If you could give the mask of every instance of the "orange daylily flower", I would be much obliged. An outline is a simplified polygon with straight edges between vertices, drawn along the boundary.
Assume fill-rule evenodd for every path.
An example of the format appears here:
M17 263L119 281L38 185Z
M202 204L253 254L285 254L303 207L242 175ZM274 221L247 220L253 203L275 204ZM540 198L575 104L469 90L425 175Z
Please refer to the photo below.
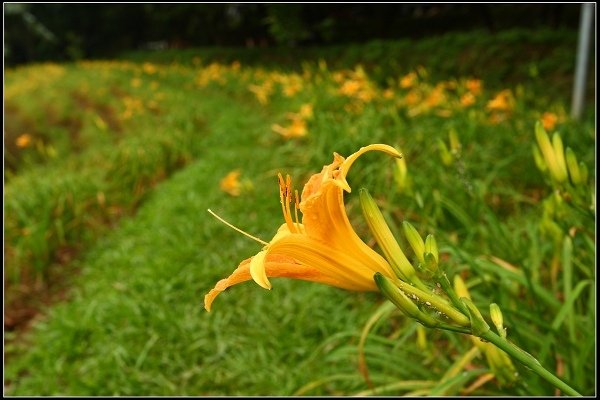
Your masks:
M558 116L555 114L551 112L546 112L541 116L541 120L545 130L548 131L552 131L555 127L558 121Z
M491 111L511 111L514 106L514 98L511 91L507 89L500 92L491 100L487 104L487 109Z
M17 137L16 142L17 147L22 148L28 147L31 143L32 141L32 137L29 133L24 133Z
M411 72L401 78L399 84L401 88L405 89L410 88L414 85L417 78L417 76L415 72Z
M470 79L465 84L467 88L471 94L476 95L480 93L482 89L482 84L481 80L475 79Z
M354 161L366 152L375 150L384 152L395 157L401 157L400 153L393 147L381 144L374 144L362 148L347 158L334 153L333 163L324 166L321 172L312 176L306 184L299 202L297 190L293 194L290 176L285 179L279 174L280 198L285 222L280 227L269 243L259 241L266 246L254 256L244 260L230 276L221 280L204 297L205 310L210 311L212 303L219 294L229 287L252 279L263 288L270 289L271 285L268 278L281 277L311 281L349 290L360 291L378 291L377 287L373 279L374 273L379 272L390 279L395 277L392 269L386 260L362 241L353 229L346 214L343 199L344 191L351 192L346 177ZM302 224L298 218L298 209L302 214Z

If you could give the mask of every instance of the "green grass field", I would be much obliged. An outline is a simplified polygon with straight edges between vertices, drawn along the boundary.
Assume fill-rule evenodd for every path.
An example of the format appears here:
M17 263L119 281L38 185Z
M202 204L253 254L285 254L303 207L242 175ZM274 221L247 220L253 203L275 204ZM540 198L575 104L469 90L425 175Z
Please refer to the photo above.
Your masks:
M346 209L355 229L367 244L376 246L359 208L358 188L368 187L409 258L413 257L402 231L402 221L410 221L422 235L435 234L447 275L460 275L486 318L491 301L501 306L509 339L536 357L544 366L586 396L595 394L595 104L590 104L581 122L569 119L570 91L577 36L571 32L511 32L490 36L451 35L415 42L385 43L298 51L297 60L273 50L205 50L125 55L121 60L32 65L5 71L5 394L13 396L65 395L70 396L119 395L194 396L217 395L554 395L556 389L515 361L516 375L506 378L465 335L427 329L396 311L379 293L357 293L302 281L274 279L271 292L251 282L233 287L217 298L210 313L203 310L203 295L245 259L261 251L261 245L225 226L206 212L209 208L250 234L269 240L283 221L276 173L290 174L299 191L309 177L331 161L333 152L347 156L369 143L389 143L404 153L405 175L391 157L369 153L358 160L348 178L353 190L346 198ZM536 167L534 127L541 119L551 134L556 131L589 173L584 181L567 188ZM224 178L234 170L240 175L224 186ZM30 309L38 310L32 320L19 315Z

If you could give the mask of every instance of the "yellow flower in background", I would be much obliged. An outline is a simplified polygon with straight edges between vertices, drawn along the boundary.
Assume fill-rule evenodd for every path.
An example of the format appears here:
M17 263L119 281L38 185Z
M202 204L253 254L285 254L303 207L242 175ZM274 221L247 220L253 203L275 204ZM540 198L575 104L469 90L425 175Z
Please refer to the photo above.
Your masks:
M219 185L221 190L227 193L232 196L239 196L241 192L241 185L239 179L241 172L237 169L230 172L220 181Z
M25 133L20 135L16 138L16 139L15 143L17 147L22 148L24 148L30 146L32 142L32 137L29 133Z
M464 107L468 107L474 104L475 102L475 96L470 92L468 92L466 93L460 97L460 104Z
M301 105L299 112L299 116L304 119L311 119L313 116L313 105L309 103L308 103Z
M283 127L278 124L273 124L271 128L274 131L279 134L285 138L290 138L301 137L306 136L308 132L306 124L304 120L300 118L294 117L291 122L291 126Z
M373 279L374 274L378 272L391 279L395 276L388 262L361 240L351 226L345 211L343 196L344 191L351 192L346 177L354 161L367 151L380 151L400 158L400 153L393 147L381 144L374 144L362 148L347 158L334 153L333 163L324 166L321 172L312 176L303 188L300 202L297 191L293 192L289 176L285 179L279 174L280 199L284 218L284 222L269 243L258 240L265 246L258 254L241 262L237 269L228 277L219 281L214 288L207 293L204 300L206 310L210 311L212 303L219 294L229 287L252 279L263 288L270 289L269 277L282 277L317 282L344 289L358 291L378 291ZM302 223L298 218L298 209L302 214Z
M141 79L137 78L132 78L131 83L130 83L132 88L136 88L140 87L142 83Z
M389 99L387 100L394 98L395 94L393 90L389 88L383 91L382 95L384 99Z
M150 63L147 62L142 65L142 70L147 74L151 75L157 72L157 67L151 63Z
M355 95L361 88L361 82L356 80L347 80L349 81L345 81L339 90L339 92L343 95L350 97Z
M494 98L487 103L487 109L491 111L511 111L514 106L514 98L511 91L509 89L505 89L497 94Z
M401 88L405 89L413 87L416 82L417 76L418 75L414 72L410 72L410 73L401 78L399 84Z
M268 103L269 97L273 91L273 86L271 81L267 81L260 85L255 85L253 84L248 87L251 92L255 94L256 97L260 104L264 105Z
M555 114L551 112L545 112L541 117L541 121L545 130L548 131L552 131L555 127L558 121L558 116Z

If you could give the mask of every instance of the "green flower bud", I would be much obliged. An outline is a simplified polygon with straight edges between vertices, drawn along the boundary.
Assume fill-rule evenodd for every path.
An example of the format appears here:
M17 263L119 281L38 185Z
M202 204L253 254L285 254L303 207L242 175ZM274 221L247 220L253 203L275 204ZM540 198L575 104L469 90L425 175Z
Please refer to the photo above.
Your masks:
M558 182L562 182L566 181L568 176L567 173L567 168L565 158L564 149L563 145L562 140L558 132L553 133L552 141L555 155L558 168L558 173L555 177Z
M494 325L499 334L502 338L506 338L506 330L503 326L503 316L501 311L499 307L496 303L491 303L490 306L490 316Z
M434 235L430 234L426 237L425 244L425 252L427 253L431 253L435 258L436 263L439 262L439 254L437 244Z
M425 260L424 259L425 246L424 242L422 238L414 227L408 222L404 220L403 225L403 229L406 237L417 258L420 263L424 264Z
M568 170L571 181L574 185L579 185L582 181L581 172L575 155L571 148L567 146L565 153Z
M561 175L560 170L554 149L546 132L543 127L542 123L539 121L537 121L535 127L535 134L540 150L544 157L545 163L553 179L558 180L558 177Z
M538 147L534 145L532 148L534 160L537 167L540 171L545 172L547 169L547 167L544 160L542 155L540 152Z
M415 274L415 270L403 252L393 235L376 203L366 189L361 188L359 191L360 204L366 221L377 242L398 278L409 281Z

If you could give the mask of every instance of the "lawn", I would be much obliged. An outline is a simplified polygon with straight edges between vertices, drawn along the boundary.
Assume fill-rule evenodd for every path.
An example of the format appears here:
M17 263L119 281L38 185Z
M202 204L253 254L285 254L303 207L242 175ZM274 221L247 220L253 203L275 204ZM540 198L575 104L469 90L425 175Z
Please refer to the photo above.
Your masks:
M249 281L229 289L215 300L210 314L203 309L203 296L243 260L260 252L262 245L228 227L208 213L208 208L244 231L268 242L283 222L277 173L289 174L299 192L309 178L331 162L334 151L346 157L370 143L386 143L403 152L402 163L380 153L367 153L355 163L348 178L353 191L345 196L346 210L354 229L368 245L380 250L361 212L358 188L368 188L410 261L416 258L403 232L403 221L409 221L423 237L434 234L440 251L440 267L451 277L460 276L476 305L488 319L490 302L500 305L509 339L537 358L540 363L584 395L595 394L595 104L589 104L582 121L571 120L569 110L576 33L511 31L493 36L456 34L429 39L283 52L266 49L210 49L128 54L119 59L25 66L5 71L5 395L130 396L427 394L432 395L553 395L556 389L517 362L494 363L485 349L464 334L428 329L402 314L377 292L354 292L303 281L273 278L270 292ZM558 132L569 157L568 181L556 179L535 133L537 122L551 135Z

